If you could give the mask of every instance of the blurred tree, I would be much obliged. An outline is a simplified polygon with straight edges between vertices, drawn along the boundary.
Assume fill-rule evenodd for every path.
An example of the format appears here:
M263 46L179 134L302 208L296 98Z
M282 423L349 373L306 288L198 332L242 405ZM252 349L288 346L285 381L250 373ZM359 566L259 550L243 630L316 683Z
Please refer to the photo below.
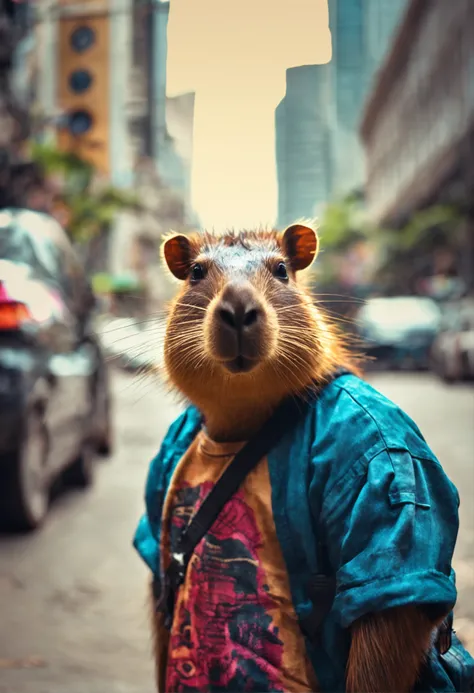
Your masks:
M357 276L360 272L348 272L348 268L360 270L365 263L361 247L373 246L376 241L376 230L370 223L367 216L363 191L355 190L341 198L330 201L323 212L319 228L321 243L321 252L316 262L310 271L311 275L310 282L314 296L320 307L329 312L333 320L340 321L340 326L346 334L354 331L351 318L355 308L360 304L359 295L364 293L364 286L359 286Z
M457 258L461 257L463 245L463 224L467 211L457 205L434 205L414 213L406 224L399 228L383 228L371 223L367 215L363 195L357 190L348 195L327 205L321 220L320 230L322 253L312 272L316 292L326 292L326 302L331 303L330 295L337 296L341 305L339 311L344 313L341 298L369 293L376 288L379 293L416 293L419 289L421 280L441 272L447 276L456 275ZM374 261L371 267L371 278L366 286L347 286L342 277L353 262L359 262L356 250L361 244L374 250Z
M348 248L355 242L370 238L373 230L367 219L363 195L358 191L353 191L341 199L330 202L326 207L322 218L319 230L324 250L335 250L340 251Z
M386 230L382 232L384 236L385 244L396 249L409 251L416 247L431 247L440 243L455 246L459 240L458 234L463 215L462 209L453 205L435 205L415 212L407 223L400 230Z
M28 113L23 106L19 104L13 92L11 82L14 52L18 41L21 36L21 26L14 22L16 3L0 0L0 207L21 205L35 175L34 167L23 161L22 154L23 145L30 133L30 126Z
M456 274L456 259L462 251L463 233L463 223L466 213L461 207L453 205L434 205L414 213L406 224L401 229L379 229L377 233L377 241L379 252L379 262L375 278L387 291L409 293L415 292L417 284L422 277L430 276L436 272L434 265L437 254L442 250L453 255L454 262L449 272Z
M77 243L87 243L97 235L108 231L117 213L125 209L140 209L137 197L132 193L101 182L96 179L94 169L89 163L72 153L64 152L49 144L33 143L31 147L31 157L44 174L46 184L54 189L54 204L52 212L58 214L72 240Z
M319 228L319 233L321 241L321 253L312 271L314 282L321 289L339 294L349 290L341 285L340 277L343 260L354 248L362 243L372 244L376 242L376 231L367 218L363 191L354 190L340 199L336 199L327 204L322 216Z

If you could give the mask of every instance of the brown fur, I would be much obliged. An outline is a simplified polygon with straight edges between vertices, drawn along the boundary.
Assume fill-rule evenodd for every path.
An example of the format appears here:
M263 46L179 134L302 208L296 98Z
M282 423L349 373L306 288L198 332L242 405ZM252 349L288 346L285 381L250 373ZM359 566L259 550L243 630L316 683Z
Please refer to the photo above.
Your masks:
M413 689L426 653L431 643L431 637L434 629L442 620L434 622L420 609L411 605L387 610L364 618L355 623L352 629L352 641L347 669L346 686L347 693L407 693Z
M299 393L312 382L323 383L335 367L342 365L360 375L359 360L351 354L339 331L312 299L296 271L309 263L303 258L290 257L291 253L310 252L311 236L306 237L298 251L298 237L286 246L283 234L273 230L230 231L222 235L194 234L187 240L179 236L164 251L165 259L183 281L178 295L170 307L165 343L165 360L169 383L202 410L210 435L217 440L243 440L257 430L285 396ZM434 626L422 612L413 607L403 607L361 619L352 627L352 641L347 671L347 691L351 693L398 693L411 690L415 681ZM227 374L212 357L212 340L206 326L214 306L226 283L235 274L232 250L256 261L246 274L268 314L267 334L269 345L267 357L253 372L236 375ZM207 278L194 286L187 278L188 266L197 262L207 269ZM279 282L269 270L276 262L288 262L290 278L288 283ZM163 665L166 646L155 636L155 659ZM162 632L159 617L154 616L154 633ZM187 248L188 255L182 252L183 246Z
M149 611L151 618L152 648L152 653L155 666L155 679L157 691L165 691L165 680L167 653L169 641L169 632L164 628L163 621L163 615L155 609L155 600L152 583L149 590Z

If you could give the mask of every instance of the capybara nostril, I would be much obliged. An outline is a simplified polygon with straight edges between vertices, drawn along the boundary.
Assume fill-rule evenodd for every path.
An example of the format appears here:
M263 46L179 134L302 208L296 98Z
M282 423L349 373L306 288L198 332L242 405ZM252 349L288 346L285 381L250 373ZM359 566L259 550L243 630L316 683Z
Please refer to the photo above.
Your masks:
M234 310L231 308L224 308L222 307L217 310L217 314L220 320L227 325L232 328L237 328L236 318Z
M233 308L221 307L217 309L217 314L221 322L222 322L229 327L238 331L242 329L250 326L257 322L258 318L258 310L252 307L247 311L244 306L241 310L236 310Z
M257 322L258 318L258 313L257 309L253 308L248 311L245 314L243 319L243 323L244 327L248 327Z

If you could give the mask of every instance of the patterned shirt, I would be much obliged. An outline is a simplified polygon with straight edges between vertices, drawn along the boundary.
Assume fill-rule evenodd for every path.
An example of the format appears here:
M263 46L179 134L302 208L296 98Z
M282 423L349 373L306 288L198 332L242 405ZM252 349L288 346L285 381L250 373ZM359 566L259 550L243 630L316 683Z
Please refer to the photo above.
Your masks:
M314 674L306 655L305 645L292 602L287 572L277 537L272 513L271 490L267 460L263 459L249 474L238 492L229 500L210 530L197 546L190 560L185 580L177 595L167 657L166 692L188 691L313 691L317 689ZM183 528L190 520L243 443L221 444L213 441L201 430L176 468L164 506L162 544L163 555L166 562Z

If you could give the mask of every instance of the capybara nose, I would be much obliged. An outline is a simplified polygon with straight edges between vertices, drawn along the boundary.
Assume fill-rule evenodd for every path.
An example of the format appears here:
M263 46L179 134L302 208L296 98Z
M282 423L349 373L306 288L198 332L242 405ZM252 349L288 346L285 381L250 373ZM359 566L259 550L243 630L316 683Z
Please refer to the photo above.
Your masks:
M235 284L229 283L224 290L219 303L216 307L216 315L222 327L235 331L239 333L252 331L252 328L256 326L260 317L260 309L255 299L252 289L240 284Z
M263 339L265 323L264 309L251 285L243 282L230 282L224 289L214 311L213 317L212 346L215 356L229 370L233 372L240 372L247 371L254 367L260 358L263 347Z

